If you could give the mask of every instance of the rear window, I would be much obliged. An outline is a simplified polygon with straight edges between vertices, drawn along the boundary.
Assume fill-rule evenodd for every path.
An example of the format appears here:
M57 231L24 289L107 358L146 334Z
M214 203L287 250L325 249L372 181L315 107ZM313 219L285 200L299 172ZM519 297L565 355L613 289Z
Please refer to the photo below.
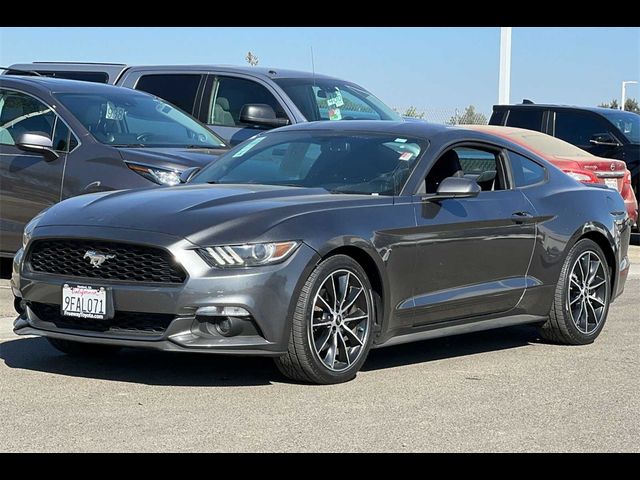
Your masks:
M508 126L521 128L538 131L542 131L542 126L543 110L535 109L536 110L524 109L511 109L508 114L506 124Z
M97 83L108 83L109 78L107 72L91 71L50 71L36 70L40 75L50 77L73 80L87 81ZM24 72L12 71L7 71L7 74L12 75L24 75Z

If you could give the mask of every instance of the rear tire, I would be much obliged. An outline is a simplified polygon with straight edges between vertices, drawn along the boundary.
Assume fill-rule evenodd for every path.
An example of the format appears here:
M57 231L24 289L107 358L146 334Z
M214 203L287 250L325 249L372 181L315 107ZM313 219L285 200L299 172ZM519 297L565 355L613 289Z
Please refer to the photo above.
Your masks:
M336 255L321 262L310 275L302 289L296 303L287 353L274 361L282 374L295 381L320 384L333 384L345 382L354 378L366 359L372 342L375 313L371 284L363 268L351 257L344 255Z
M571 249L565 260L556 289L553 304L550 311L549 320L539 328L539 332L543 339L555 343L571 345L583 345L591 343L596 339L602 330L606 321L611 297L611 272L602 249L593 241L589 239L580 239Z
M59 351L68 355L75 356L106 356L114 354L121 349L117 346L76 342L57 338L52 338L48 337L47 339L52 346Z

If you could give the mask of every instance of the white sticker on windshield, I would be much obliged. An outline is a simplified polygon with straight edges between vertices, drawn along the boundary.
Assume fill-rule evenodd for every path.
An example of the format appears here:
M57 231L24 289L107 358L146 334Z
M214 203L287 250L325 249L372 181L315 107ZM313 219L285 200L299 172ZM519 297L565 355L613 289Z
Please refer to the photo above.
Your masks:
M406 143L407 141L407 139L401 138L396 138L394 141L394 143Z
M124 120L125 109L122 107L116 107L112 102L107 102L106 107L105 118L109 120Z
M400 155L399 159L403 161L408 161L412 159L414 155L412 152L405 152Z
M259 137L254 139L250 141L237 152L231 156L233 157L231 158L235 158L243 156L245 154L260 142L266 138L266 137L262 136L264 137Z

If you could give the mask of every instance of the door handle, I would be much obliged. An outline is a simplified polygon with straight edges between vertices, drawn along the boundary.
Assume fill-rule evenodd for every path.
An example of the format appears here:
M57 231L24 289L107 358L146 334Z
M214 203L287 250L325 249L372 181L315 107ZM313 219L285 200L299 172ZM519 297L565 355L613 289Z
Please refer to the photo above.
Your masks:
M529 222L534 218L532 214L528 212L524 211L518 211L511 214L511 220L516 223L525 223Z

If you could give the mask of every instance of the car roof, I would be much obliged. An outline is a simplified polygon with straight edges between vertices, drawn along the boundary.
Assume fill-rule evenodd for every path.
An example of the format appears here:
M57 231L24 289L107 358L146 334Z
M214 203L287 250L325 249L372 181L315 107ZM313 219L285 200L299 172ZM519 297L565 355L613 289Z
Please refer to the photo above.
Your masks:
M42 76L29 76L12 75L8 76L0 75L0 84L7 86L29 85L37 88L42 91L46 91L56 93L70 92L75 93L98 93L108 91L117 92L125 90L123 87L100 83L65 79ZM139 90L126 89L129 93L139 95L149 95Z
M102 66L104 70L116 68L121 71L125 70L143 70L151 72L176 71L200 71L213 70L230 73L235 73L246 74L258 77L273 79L284 78L309 78L339 80L338 78L330 76L312 72L294 70L272 67L263 67L232 65L200 64L176 65L131 65L108 63L72 62L34 62L30 64L15 64L10 67L23 70L54 70L58 69L66 71L76 71L86 67L93 71L99 71Z
M531 109L533 110L542 108L543 109L559 109L576 110L587 111L599 114L611 113L611 109L604 107L576 106L571 105L549 104L540 104L532 103L530 104L526 103L524 104L502 105L494 105L494 110L519 109Z
M275 131L316 131L361 133L385 133L404 136L428 138L438 134L456 130L462 131L462 129L452 126L448 126L424 122L410 122L383 120L344 120L342 121L326 121L306 122L279 128Z

